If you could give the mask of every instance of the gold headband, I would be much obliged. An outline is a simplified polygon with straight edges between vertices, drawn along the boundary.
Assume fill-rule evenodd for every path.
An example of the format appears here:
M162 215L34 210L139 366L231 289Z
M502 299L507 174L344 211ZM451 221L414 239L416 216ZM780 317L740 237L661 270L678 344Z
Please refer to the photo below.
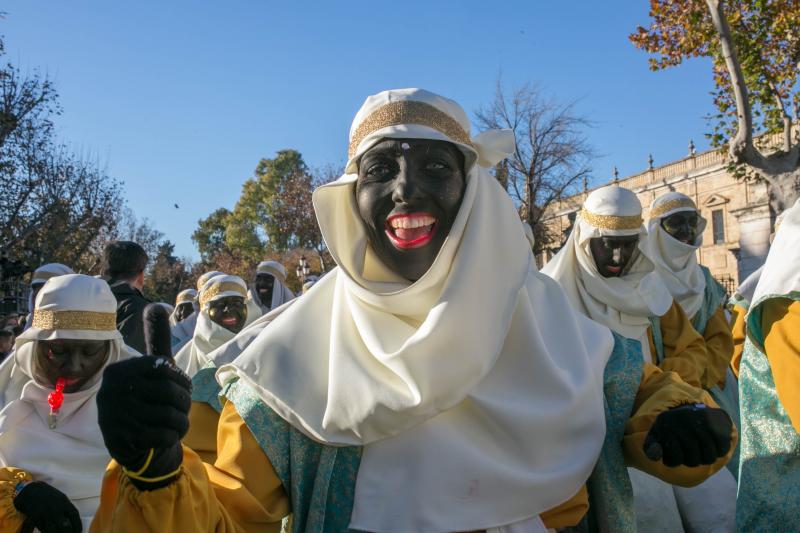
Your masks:
M654 206L650 213L650 218L657 218L670 211L680 208L689 208L695 210L697 210L696 206L692 200L688 198L679 198L673 200L667 201L661 204Z
M643 221L641 215L632 215L628 216L614 215L602 215L591 213L585 208L581 209L580 217L585 221L596 228L611 230L632 230L640 228Z
M269 265L265 266L258 266L256 275L262 274L266 274L274 276L275 278L283 284L285 284L285 275L279 271L275 268Z
M116 329L116 313L112 312L82 311L72 311L68 310L62 311L40 310L35 310L32 325L33 328L48 330L80 330L103 331L111 331Z
M406 100L387 103L374 111L356 128L349 145L348 153L350 159L356 154L359 144L368 136L374 132L386 127L404 124L416 124L426 126L438 131L454 141L465 145L472 146L469 133L462 128L458 121L446 113L431 105L423 102Z
M203 307L215 297L222 292L238 292L242 297L246 297L246 291L240 284L228 281L213 285L201 293L200 300L201 307Z
M195 301L196 297L191 295L192 294L179 294L176 300L176 304L187 303L191 303Z

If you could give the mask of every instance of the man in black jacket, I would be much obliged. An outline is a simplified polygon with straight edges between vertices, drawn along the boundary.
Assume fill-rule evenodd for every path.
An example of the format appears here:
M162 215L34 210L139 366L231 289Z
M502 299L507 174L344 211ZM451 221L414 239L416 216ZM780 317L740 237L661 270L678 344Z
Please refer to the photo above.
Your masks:
M103 261L103 276L109 284L117 300L117 328L121 333L126 344L141 353L145 354L145 345L143 315L144 309L150 301L145 298L141 292L144 282L144 271L148 261L148 256L140 245L131 241L115 241L105 247Z

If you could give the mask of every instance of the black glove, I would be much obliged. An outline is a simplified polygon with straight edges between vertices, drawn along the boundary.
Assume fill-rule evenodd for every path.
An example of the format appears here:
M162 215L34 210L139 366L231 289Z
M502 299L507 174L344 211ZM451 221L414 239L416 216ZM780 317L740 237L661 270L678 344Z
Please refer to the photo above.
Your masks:
M17 494L13 501L14 508L26 517L23 528L37 529L42 533L78 533L82 531L82 523L77 509L65 494L45 482L37 481L28 484Z
M105 369L101 386L97 395L98 421L109 454L126 469L133 484L141 490L152 490L168 485L176 476L152 482L135 479L139 477L150 479L162 477L177 470L182 462L181 440L190 427L188 415L191 404L191 380L170 359L162 357L137 357L110 365ZM147 462L148 467L141 471Z
M662 460L667 467L674 467L682 465L693 467L713 464L718 458L728 454L731 444L732 421L726 412L721 409L708 407L704 404L691 404L673 408L658 415L644 442L644 450L647 457L652 460Z

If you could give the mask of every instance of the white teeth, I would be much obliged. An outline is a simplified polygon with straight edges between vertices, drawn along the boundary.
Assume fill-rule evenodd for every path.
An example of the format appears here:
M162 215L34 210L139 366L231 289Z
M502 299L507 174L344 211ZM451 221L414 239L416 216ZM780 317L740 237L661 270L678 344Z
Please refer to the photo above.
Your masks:
M402 217L398 217L391 220L390 224L392 228L412 229L431 225L435 223L435 218L430 216L424 215L426 216Z

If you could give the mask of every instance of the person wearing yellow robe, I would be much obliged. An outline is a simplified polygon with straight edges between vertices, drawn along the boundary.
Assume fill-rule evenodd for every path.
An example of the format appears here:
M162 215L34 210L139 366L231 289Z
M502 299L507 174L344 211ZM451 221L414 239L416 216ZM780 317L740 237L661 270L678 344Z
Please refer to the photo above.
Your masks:
M666 385L660 396L665 402L660 408L669 410L669 399L678 394L673 383L680 382L704 400L695 400L711 409L730 424L730 419L702 389L706 367L707 355L703 338L692 326L684 310L673 298L647 253L647 235L643 225L641 204L633 192L618 186L597 189L588 196L577 218L570 237L562 249L543 269L543 273L550 275L562 285L575 306L589 317L609 327L618 334L640 345L645 365L657 365L667 374L674 374L676 379ZM666 530L684 522L707 523L702 509L691 508L691 499L707 504L709 499L704 495L700 498L689 496L681 486L702 485L696 491L718 483L719 469L727 463L737 442L736 429L726 425L730 446L715 464L717 468L691 483L676 481L665 472L651 472L640 463L628 460L630 480L633 484L636 508L634 527L644 530ZM725 479L726 486L735 492L735 481ZM732 523L733 509L726 513ZM630 368L620 374L631 374ZM612 530L627 529L611 526Z
M202 464L195 453L178 445L185 431L181 418L153 421L152 439L138 437L136 451L123 446L131 431L120 419L131 383L160 379L186 389L186 381L165 362L147 361L150 365L117 365L105 385L109 395L98 400L99 420L112 455L122 467L108 471L96 530L113 531L147 523L152 510L170 511L170 527L220 531L271 531L290 510L293 531L489 531L542 531L553 509L565 505L582 515L586 506L578 501L604 442L603 370L615 346L612 332L576 313L556 283L538 273L514 205L487 171L514 148L511 132L486 132L471 138L468 116L453 101L420 89L391 90L368 98L352 124L347 174L314 192L316 217L337 266L262 331L231 363L220 368L216 375L224 402L217 432L218 455L214 465ZM244 457L249 450L260 458L254 464ZM288 503L274 504L284 493Z
M800 395L797 390L800 377L800 281L797 274L800 261L800 201L783 213L782 220L753 294L746 320L747 337L739 373L742 416L742 440L736 526L738 531L800 531L800 515L796 512L800 505Z

